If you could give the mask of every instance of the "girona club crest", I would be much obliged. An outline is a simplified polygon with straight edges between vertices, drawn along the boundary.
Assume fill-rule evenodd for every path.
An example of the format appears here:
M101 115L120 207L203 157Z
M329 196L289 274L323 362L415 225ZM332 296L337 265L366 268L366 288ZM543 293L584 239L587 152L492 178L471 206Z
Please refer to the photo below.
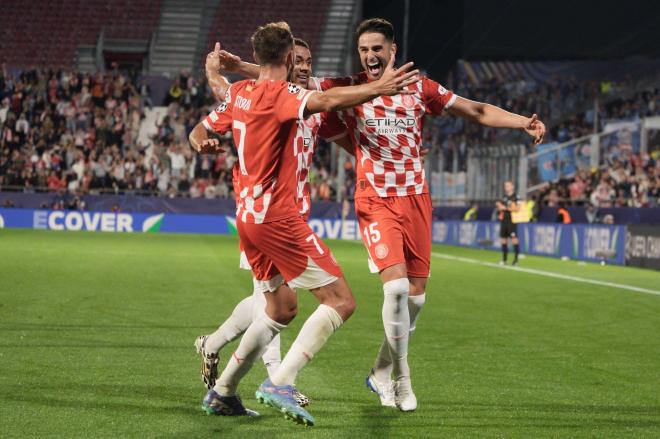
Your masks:
M409 108L411 108L414 106L415 102L413 96L409 95L404 95L402 99L403 103L403 105Z

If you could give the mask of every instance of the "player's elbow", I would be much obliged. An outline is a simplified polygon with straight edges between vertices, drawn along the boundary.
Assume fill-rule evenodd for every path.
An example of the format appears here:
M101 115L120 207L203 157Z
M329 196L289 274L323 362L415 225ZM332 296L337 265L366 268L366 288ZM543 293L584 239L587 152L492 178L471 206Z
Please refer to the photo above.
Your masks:
M476 122L481 123L486 115L487 109L487 104L479 102L473 102L469 110L469 118Z

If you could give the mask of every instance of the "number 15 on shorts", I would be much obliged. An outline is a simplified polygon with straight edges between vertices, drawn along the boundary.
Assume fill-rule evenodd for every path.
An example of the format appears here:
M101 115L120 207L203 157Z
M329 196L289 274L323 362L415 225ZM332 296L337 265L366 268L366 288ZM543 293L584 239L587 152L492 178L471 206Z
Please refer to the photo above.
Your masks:
M381 233L376 227L378 226L378 222L373 222L363 228L363 232L366 242L369 247L374 243L380 242L381 237Z

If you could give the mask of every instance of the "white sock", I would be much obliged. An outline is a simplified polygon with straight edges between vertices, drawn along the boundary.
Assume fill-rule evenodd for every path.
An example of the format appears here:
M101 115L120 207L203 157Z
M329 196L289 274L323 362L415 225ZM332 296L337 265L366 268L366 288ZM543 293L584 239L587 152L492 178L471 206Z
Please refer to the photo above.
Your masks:
M281 361L280 336L278 333L268 345L262 356L262 359L267 370L269 377L272 378L275 372L280 365ZM253 309L253 319L257 320L261 315L265 314L266 302L266 298L264 292L257 286L255 280L255 289L252 296L254 300Z
M253 320L253 314L254 298L250 295L237 304L229 318L214 332L208 336L205 345L205 349L209 352L217 352L227 344L236 339L245 332Z
M254 363L264 352L267 346L277 334L279 334L286 326L279 323L273 320L264 313L261 317L253 322L245 332L236 350L230 358L227 365L214 386L214 390L219 394L225 396L230 396L235 395L238 384L243 376L248 372Z
M389 346L386 339L384 339L381 345L373 368L376 379L381 382L387 382L391 380L392 368L392 358L389 350ZM410 337L416 328L416 322L421 309L425 302L425 292L420 295L412 296L408 296L408 307L410 318Z
M393 372L395 379L403 377L409 377L410 373L407 361L408 342L410 327L410 317L408 307L409 280L406 278L401 278L384 283L383 287L384 295L384 301L382 311L382 315L386 338L392 359Z
M301 329L299 334L286 355L272 380L273 384L278 385L293 385L298 372L310 361L326 342L331 335L343 324L343 320L333 307L321 304L317 308L306 321Z
M415 331L416 327L416 322L420 312L425 302L426 293L421 293L423 294L408 297L408 306L410 318L410 331L411 335Z
M280 366L282 359L281 360L280 340L280 336L278 333L273 339L266 348L266 350L262 356L262 359L267 370L269 377L272 379L275 373Z

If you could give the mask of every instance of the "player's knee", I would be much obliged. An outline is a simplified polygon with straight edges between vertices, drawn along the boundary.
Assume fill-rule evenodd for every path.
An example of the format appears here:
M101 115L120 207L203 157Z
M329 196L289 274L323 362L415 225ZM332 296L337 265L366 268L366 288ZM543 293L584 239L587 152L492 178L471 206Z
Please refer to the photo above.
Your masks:
M297 315L298 309L296 304L287 304L289 305L277 307L274 311L271 317L272 319L281 324L286 325L292 321Z
M388 281L383 284L383 290L385 295L396 295L394 296L408 295L410 291L410 283L408 278L401 278Z
M409 295L411 296L423 294L425 292L426 288L427 280L425 279L417 278L415 279L410 281Z
M348 295L342 297L335 308L340 316L341 316L344 322L354 313L356 307L356 303L353 295L349 291Z
M355 312L356 304L354 297L350 288L343 278L339 280L323 288L316 291L316 294L322 304L328 305L335 309L340 316L345 321Z

